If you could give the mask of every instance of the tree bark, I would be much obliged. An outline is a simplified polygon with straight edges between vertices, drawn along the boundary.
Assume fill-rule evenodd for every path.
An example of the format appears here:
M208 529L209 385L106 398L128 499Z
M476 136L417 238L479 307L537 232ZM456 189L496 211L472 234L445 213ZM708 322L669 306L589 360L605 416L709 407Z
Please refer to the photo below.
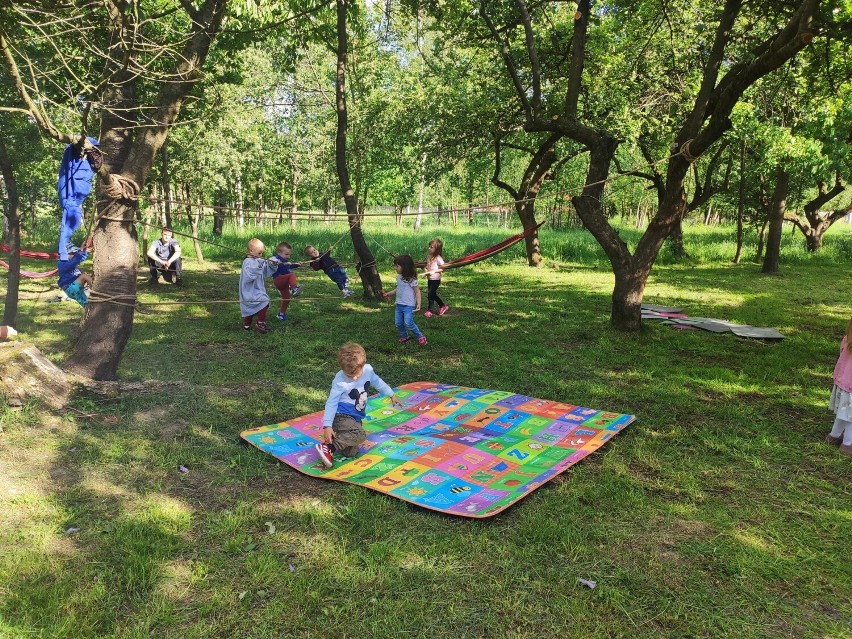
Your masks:
M14 327L16 326L20 281L20 231L21 227L20 208L20 201L13 169L4 141L0 137L0 170L6 190L7 202L5 214L8 225L9 263L3 320L2 324Z
M766 251L762 271L766 274L774 274L779 271L780 257L780 248L782 236L782 226L783 222L790 175L782 168L778 168L775 185L768 217L769 227L766 244Z
M172 228L172 198L171 179L169 167L169 161L168 144L166 141L161 148L161 180L163 199L163 207L164 217L163 222L164 226Z
M199 224L203 214L203 205L201 201L201 193L197 197L198 201L197 201L195 211L188 211L192 238L196 259L199 263L203 263L204 259L198 233Z
M215 206L213 216L213 234L218 237L222 236L225 217L226 217L225 208L227 204L225 193L222 189L217 189L215 196Z
M743 243L743 224L745 201L745 166L746 146L745 139L742 139L740 149L740 164L739 166L740 176L738 191L737 225L736 236L736 248L735 255L733 259L733 264L739 264L741 259Z
M357 198L350 181L347 161L346 142L348 127L348 117L346 101L346 74L348 45L347 22L346 16L349 0L336 0L337 16L337 46L336 99L337 123L335 145L335 157L338 179L346 207L353 247L358 259L358 271L362 282L365 299L383 300L383 292L381 280L374 256L365 242L361 228Z
M291 183L290 196L289 216L290 220L290 226L291 230L296 230L297 222L298 203L297 194L300 176L298 170L298 166L294 163Z
M670 241L673 254L678 260L684 260L690 258L684 246L683 229L682 225L683 223L682 219L675 223L669 236Z

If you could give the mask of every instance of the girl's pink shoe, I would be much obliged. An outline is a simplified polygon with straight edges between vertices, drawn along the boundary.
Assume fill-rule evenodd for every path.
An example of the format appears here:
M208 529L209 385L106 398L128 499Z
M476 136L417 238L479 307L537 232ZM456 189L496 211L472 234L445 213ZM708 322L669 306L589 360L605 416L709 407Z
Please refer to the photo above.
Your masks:
M428 310L424 312L424 317L432 317L433 315L434 314L430 311Z
M402 344L409 342L411 338L409 337L400 337L398 340L399 343Z
M425 336L420 336L417 341L420 346L424 346L427 345L427 341Z
M443 316L449 309L449 306L447 305L443 305L439 310L438 314L439 316Z

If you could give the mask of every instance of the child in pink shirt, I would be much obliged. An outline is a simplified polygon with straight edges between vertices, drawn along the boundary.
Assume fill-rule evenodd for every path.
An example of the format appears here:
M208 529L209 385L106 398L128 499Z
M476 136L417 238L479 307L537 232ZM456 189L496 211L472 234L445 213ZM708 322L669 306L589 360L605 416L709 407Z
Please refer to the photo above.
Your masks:
M826 436L826 440L832 445L839 445L841 452L852 455L852 318L850 318L845 335L841 343L840 354L835 367L833 376L834 384L830 399L830 409L835 412L836 418L831 432Z

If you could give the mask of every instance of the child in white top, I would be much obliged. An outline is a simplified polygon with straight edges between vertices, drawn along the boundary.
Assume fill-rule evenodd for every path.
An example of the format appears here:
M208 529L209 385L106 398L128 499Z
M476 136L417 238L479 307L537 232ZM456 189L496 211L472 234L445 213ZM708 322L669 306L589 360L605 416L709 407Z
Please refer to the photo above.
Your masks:
M421 293L417 279L417 274L413 260L410 255L401 255L394 258L394 263L397 274L396 288L384 294L385 298L389 299L391 295L396 294L396 307L395 322L400 335L399 344L410 342L409 330L414 336L422 347L427 344L426 338L415 323L413 317L415 312L421 309Z
M424 317L432 317L433 302L436 306L438 315L442 316L450 309L436 293L441 283L442 275L442 268L445 262L442 256L443 242L438 238L434 238L429 243L424 271L427 275L428 297L428 302L427 309L424 313Z
M846 327L845 335L841 343L840 352L833 374L834 385L831 394L829 408L837 414L832 430L825 438L829 443L840 447L841 452L852 455L852 317Z
M366 361L366 350L359 344L348 342L342 346L338 353L338 362L341 368L334 378L326 404L323 420L324 440L315 447L322 463L328 468L332 467L334 454L346 457L354 457L367 437L362 425L366 413L366 407L370 391L375 389L391 398L392 405L402 408L403 404L396 396L391 387L380 378Z

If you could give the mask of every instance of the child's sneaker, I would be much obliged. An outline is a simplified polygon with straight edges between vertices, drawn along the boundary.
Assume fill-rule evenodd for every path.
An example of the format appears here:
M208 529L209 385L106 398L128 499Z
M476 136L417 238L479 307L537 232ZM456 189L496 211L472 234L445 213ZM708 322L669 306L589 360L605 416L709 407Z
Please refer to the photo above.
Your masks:
M424 317L426 317L428 318L433 316L433 313L429 310L428 310L424 312Z
M348 288L344 288L342 292L342 296L343 298L347 298L353 295L353 291L352 290Z
M287 321L288 319L288 315L284 313L279 312L277 315L277 318L282 321Z
M298 285L300 286L291 287L290 289L290 293L292 297L296 297L300 294L302 290L302 286Z
M268 333L269 329L266 322L262 322L258 321L256 324L256 330L259 332L264 333Z
M403 344L409 342L411 339L411 337L400 337L398 341L399 344Z
M425 336L420 336L417 341L420 346L424 346L427 345L427 340Z
M825 438L827 443L836 446L840 446L842 443L842 436L834 436L828 433Z
M443 305L439 310L438 314L439 316L443 316L449 309L449 306L447 305Z
M245 325L244 323L243 328L246 331L251 331L252 327L252 325Z
M320 460L326 468L331 468L333 465L333 454L329 445L323 442L315 445L315 448L318 454Z
M852 455L852 444L844 444L840 443L839 450L843 453L848 455Z

